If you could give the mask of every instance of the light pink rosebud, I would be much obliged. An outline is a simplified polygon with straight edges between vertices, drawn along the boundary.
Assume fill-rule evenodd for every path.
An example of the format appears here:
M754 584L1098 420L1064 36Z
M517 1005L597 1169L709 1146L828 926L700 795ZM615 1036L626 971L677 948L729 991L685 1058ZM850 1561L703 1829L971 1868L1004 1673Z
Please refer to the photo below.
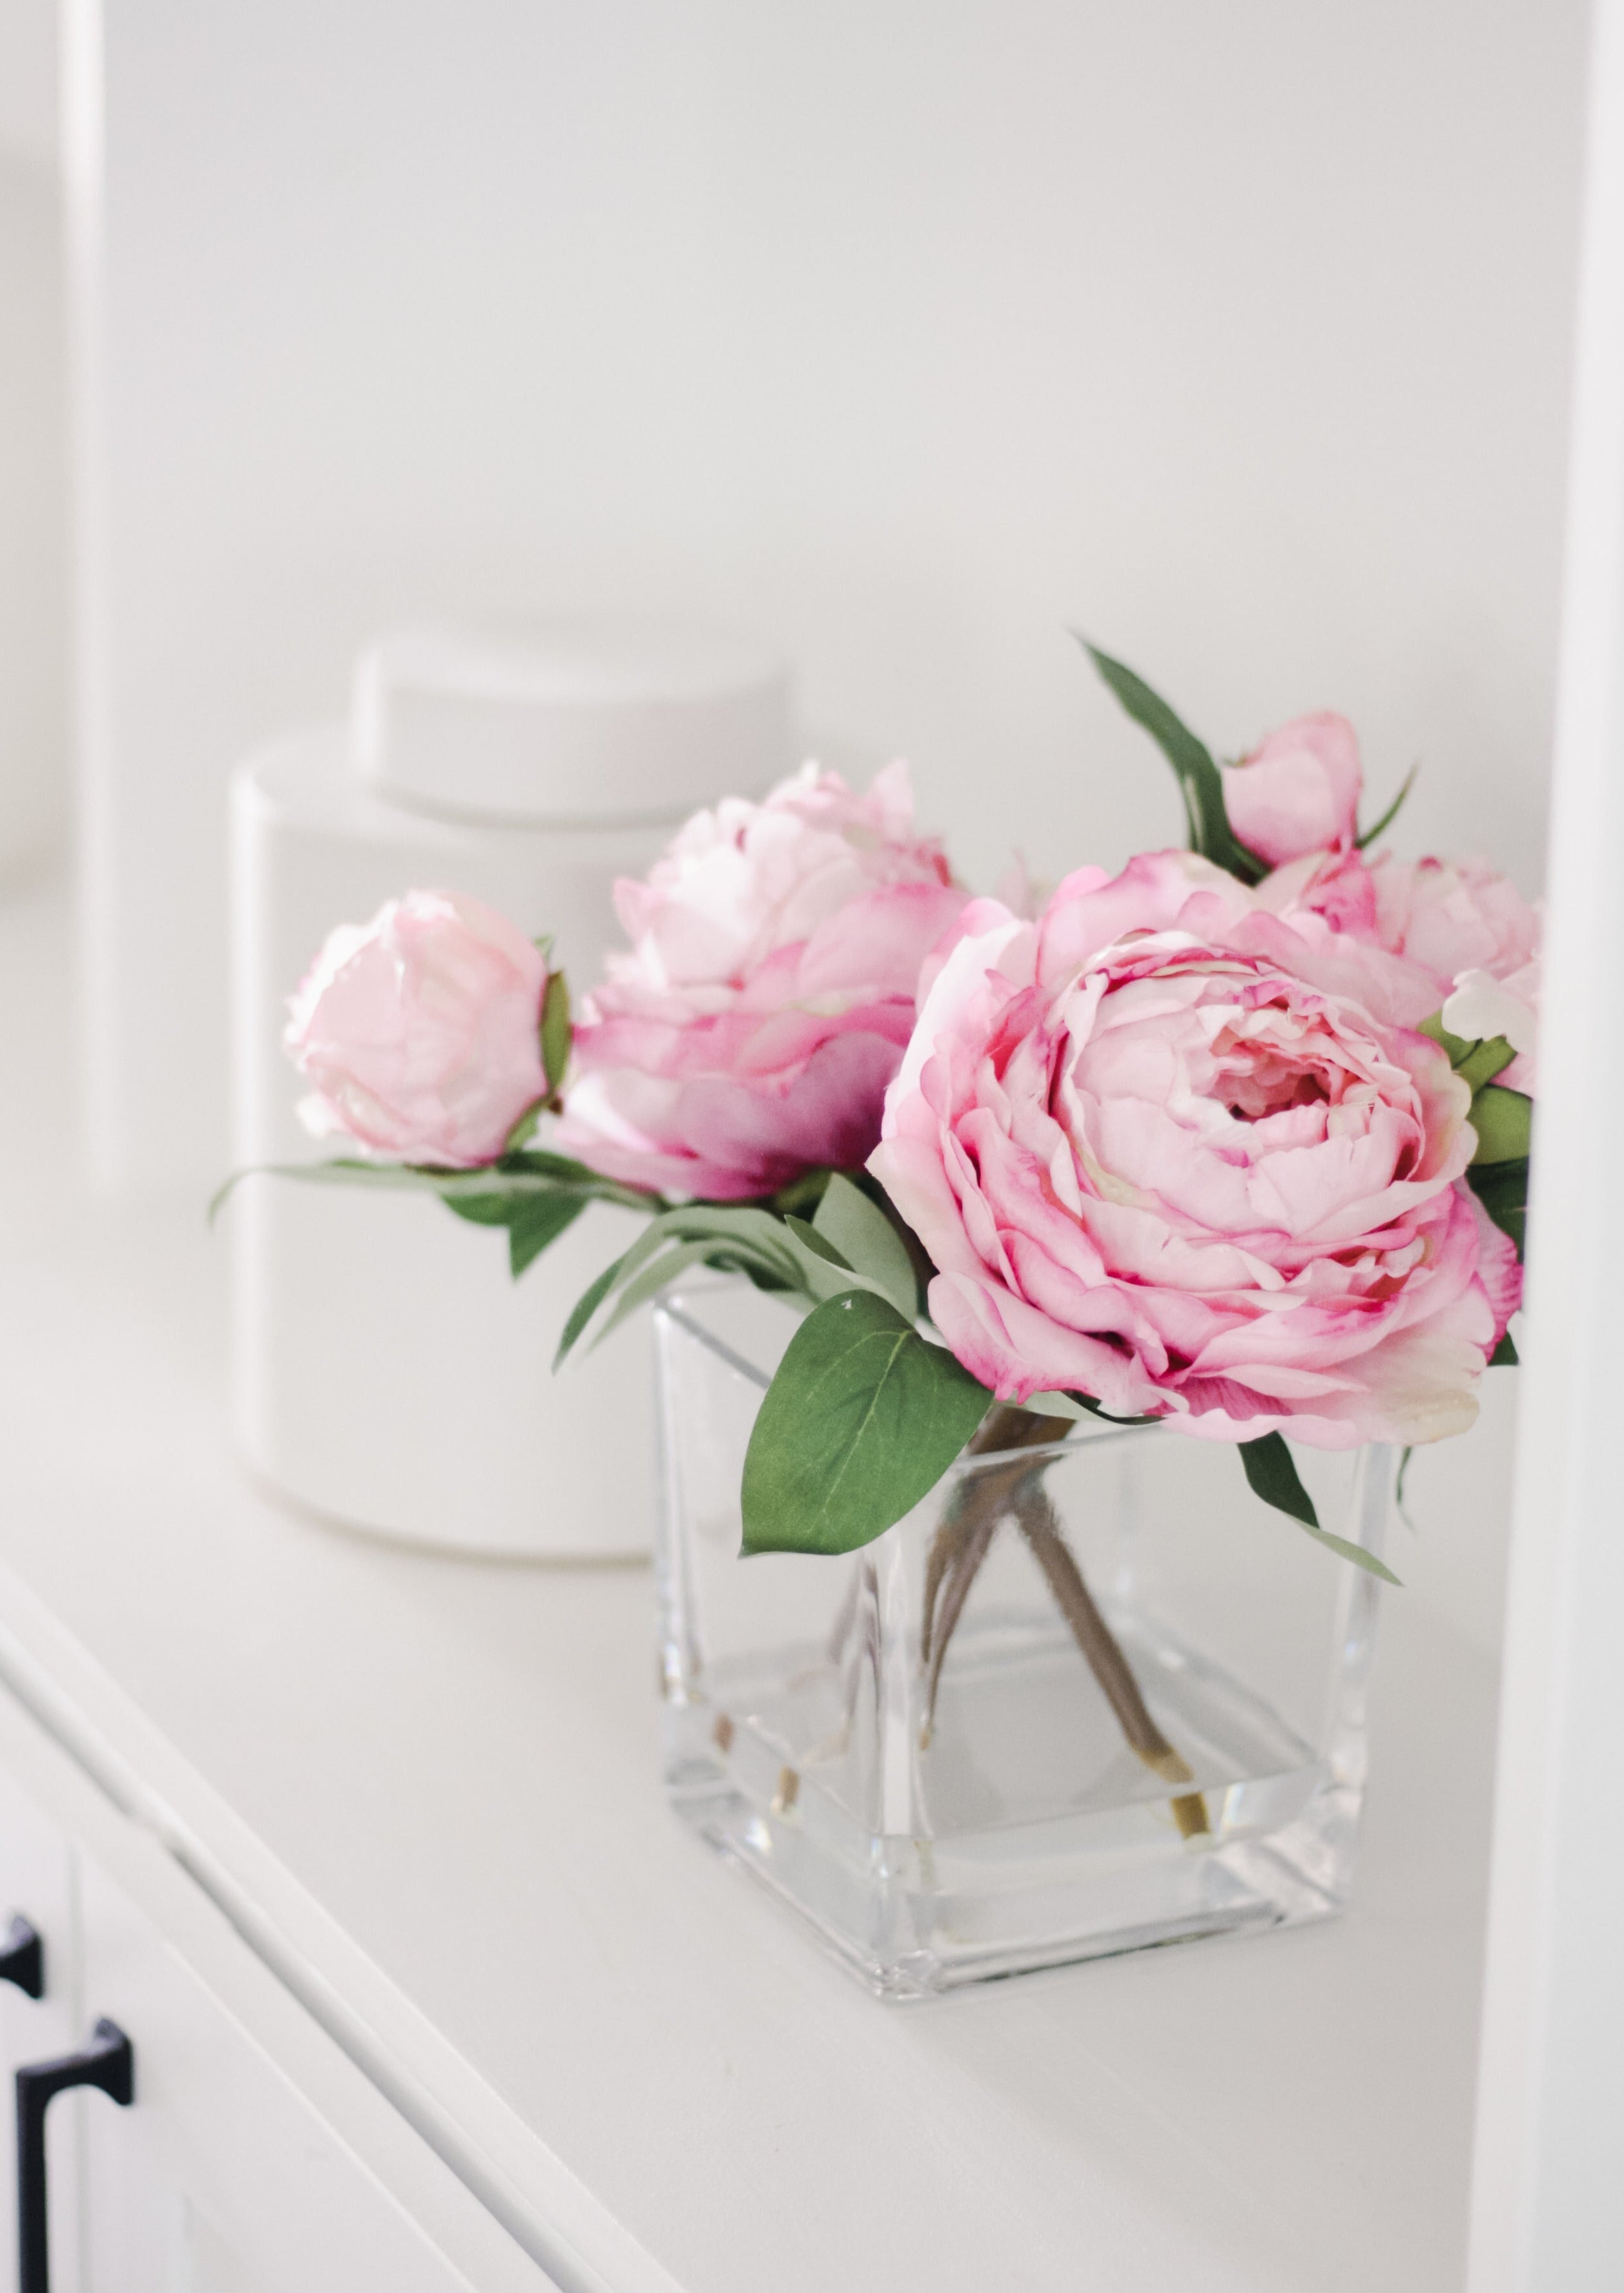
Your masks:
M1035 925L982 901L937 972L886 1104L882 1142L868 1163L935 1263L929 1310L955 1357L1003 1400L1059 1389L1089 1393L1115 1415L1155 1414L1189 1436L1244 1442L1279 1430L1319 1448L1430 1441L1464 1430L1475 1415L1477 1382L1521 1294L1516 1252L1462 1179L1474 1145L1468 1090L1439 1046L1404 1020L1418 993L1412 966L1308 910L1273 913L1260 896L1196 855L1141 855L1116 879L1085 867L1062 883Z
M597 1171L633 1184L722 1202L768 1195L808 1168L857 1168L877 1141L884 1094L913 1026L921 963L964 906L938 843L916 835L906 767L885 769L864 796L810 765L758 803L733 798L692 817L646 879L616 886L617 906L632 947L609 959L607 981L586 999L575 1039L576 1070L557 1143Z
M336 928L290 1003L292 1017L283 1041L297 1069L315 1088L298 1111L316 1137L343 1136L378 1154L415 1163L471 1168L495 1159L518 1118L546 1095L539 1024L549 971L537 946L509 920L471 896L415 889L385 905L368 925Z
M1354 838L1362 778L1356 733L1347 718L1329 711L1298 717L1271 734L1239 764L1222 768L1224 801L1230 829L1241 843L1272 868L1319 850L1351 848Z

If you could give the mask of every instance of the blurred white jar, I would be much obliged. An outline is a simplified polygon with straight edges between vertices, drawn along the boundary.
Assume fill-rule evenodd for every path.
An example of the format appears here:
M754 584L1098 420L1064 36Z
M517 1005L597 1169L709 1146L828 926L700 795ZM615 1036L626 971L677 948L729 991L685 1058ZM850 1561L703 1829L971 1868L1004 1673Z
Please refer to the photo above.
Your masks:
M288 996L334 925L365 920L410 886L474 893L536 935L549 933L579 1000L620 936L610 895L615 876L643 873L687 813L729 792L756 793L793 764L789 678L778 657L747 640L648 622L575 619L508 629L413 631L385 639L359 663L352 721L280 741L241 766L233 788L235 1158L240 1167L322 1159L294 1113L304 1088L280 1048ZM516 1284L508 1274L507 1233L460 1221L431 1197L256 1177L240 1186L232 1203L236 1430L252 1470L301 1505L345 1524L414 1543L498 1557L606 1558L646 1552L650 1543L652 1412L640 1320L555 1378L550 1366L564 1319L583 1288L642 1227L637 1213L592 1205Z

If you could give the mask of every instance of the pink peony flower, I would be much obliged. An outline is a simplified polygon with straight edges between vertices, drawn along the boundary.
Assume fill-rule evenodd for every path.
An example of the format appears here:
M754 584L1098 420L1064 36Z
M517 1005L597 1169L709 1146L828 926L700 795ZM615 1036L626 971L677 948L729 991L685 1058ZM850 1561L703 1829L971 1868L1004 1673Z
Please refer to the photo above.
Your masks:
M1540 914L1487 860L1401 862L1384 853L1368 866L1355 851L1311 853L1277 869L1257 887L1260 900L1287 918L1296 910L1311 910L1335 926L1404 959L1423 985L1427 1008L1409 1016L1425 1017L1446 1006L1445 1025L1462 1035L1504 1033L1520 1055L1498 1080L1530 1095L1533 1092L1539 988ZM1491 1004L1482 993L1459 1001L1474 984L1505 990Z
M1482 857L1453 863L1430 858L1405 863L1384 853L1370 867L1376 901L1376 928L1381 944L1425 965L1441 984L1451 984L1465 969L1480 968L1501 979L1527 964L1539 950L1540 917L1510 881Z
M341 1134L376 1153L413 1162L471 1168L496 1158L517 1119L547 1094L538 1031L548 968L535 944L506 918L470 896L415 889L385 905L368 925L336 928L290 1002L292 1017L283 1040L295 1064L315 1089L299 1109L307 1128L317 1137Z
M1241 1441L1280 1429L1315 1446L1426 1442L1463 1430L1475 1415L1474 1386L1520 1295L1516 1254L1460 1179L1474 1149L1467 1090L1440 1049L1399 1018L1417 992L1410 966L1305 911L1277 917L1255 895L1193 855L1141 856L1114 879L1090 867L1066 879L1035 927L978 902L936 979L886 1104L882 1142L869 1163L936 1263L930 1312L957 1357L1003 1400L1076 1389L1119 1415L1155 1414L1190 1434Z
M767 1195L810 1167L858 1167L877 1141L883 1097L913 1028L921 962L964 905L937 843L916 836L906 767L893 764L859 797L837 775L808 766L759 803L733 798L689 820L646 882L621 881L616 904L632 949L609 959L607 981L586 1000L575 1036L576 1067L558 1142L602 1173L640 1186L724 1202Z
M1362 779L1356 733L1346 717L1328 711L1297 717L1271 734L1242 761L1222 768L1224 805L1230 824L1238 841L1272 868L1307 853L1352 847Z
M1304 909L1323 916L1336 930L1346 932L1380 946L1375 880L1358 850L1311 852L1274 869L1256 888L1259 901L1275 913L1287 914ZM1433 975L1416 966L1417 993L1430 1001L1419 1017L1436 1009Z
M1442 1003L1478 974L1506 985L1516 1010L1515 1023L1488 1031L1505 1033L1522 1056L1498 1079L1507 1086L1532 1093L1539 982L1540 913L1484 858L1452 863L1429 858L1406 863L1384 854L1370 869L1376 905L1376 932L1382 944L1423 965L1434 978ZM1465 1005L1457 1007L1457 1017L1471 1017Z

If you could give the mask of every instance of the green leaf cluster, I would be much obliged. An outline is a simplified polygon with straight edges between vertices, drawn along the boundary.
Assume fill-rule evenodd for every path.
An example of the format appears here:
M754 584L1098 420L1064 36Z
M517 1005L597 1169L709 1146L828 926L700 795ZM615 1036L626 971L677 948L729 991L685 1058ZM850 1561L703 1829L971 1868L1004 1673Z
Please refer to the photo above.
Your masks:
M1465 1178L1493 1222L1512 1240L1521 1260L1525 1256L1526 1210L1530 1172L1530 1161L1526 1156L1482 1165L1470 1165Z
M1476 1135L1476 1146L1465 1178L1495 1224L1511 1238L1521 1260L1524 1254L1533 1110L1531 1098L1495 1081L1517 1055L1504 1036L1469 1041L1450 1033L1438 1014L1424 1022L1420 1031L1438 1042L1449 1057L1453 1068L1473 1091L1469 1117ZM1508 1337L1491 1358L1497 1364L1517 1359Z
M812 1219L759 1205L690 1204L662 1211L636 1243L602 1274L578 1302L564 1329L556 1361L560 1365L590 1328L594 1344L678 1276L696 1266L742 1273L762 1289L784 1293L789 1301L810 1309L857 1290L881 1297L911 1324L919 1312L918 1285L911 1258L894 1224L862 1188L840 1172L825 1173ZM795 1198L812 1208L810 1187Z

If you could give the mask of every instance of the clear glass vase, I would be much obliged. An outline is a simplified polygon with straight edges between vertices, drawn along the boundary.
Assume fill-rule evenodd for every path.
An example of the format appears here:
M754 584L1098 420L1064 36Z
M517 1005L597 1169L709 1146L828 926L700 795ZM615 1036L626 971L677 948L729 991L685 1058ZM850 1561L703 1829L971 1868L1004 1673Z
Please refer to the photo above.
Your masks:
M874 1990L896 1997L1132 1949L1323 1918L1349 1893L1365 1771L1365 1701L1378 1585L1252 1495L1234 1450L1156 1428L1080 1427L1064 1442L963 1455L922 1505L869 1547L844 1558L741 1554L741 1467L758 1405L796 1322L783 1305L742 1282L709 1276L666 1297L655 1314L662 1493L659 1556L668 1788L684 1819L784 1897ZM1394 1453L1376 1446L1346 1453L1293 1452L1324 1527L1378 1552L1393 1496Z

